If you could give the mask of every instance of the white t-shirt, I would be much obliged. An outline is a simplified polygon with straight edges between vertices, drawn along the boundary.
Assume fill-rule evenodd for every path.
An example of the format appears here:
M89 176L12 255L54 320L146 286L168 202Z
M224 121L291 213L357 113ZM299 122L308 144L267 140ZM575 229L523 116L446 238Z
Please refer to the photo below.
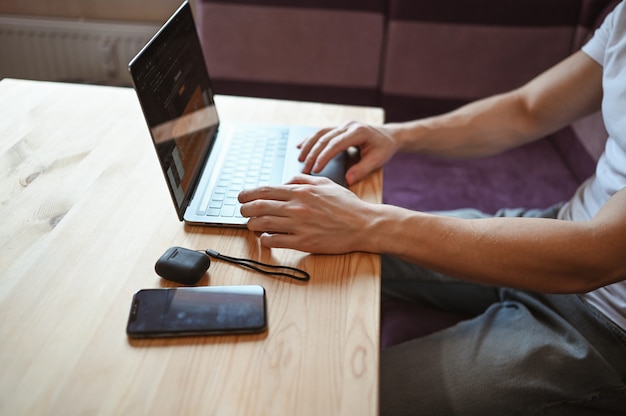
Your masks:
M600 208L618 191L626 186L626 10L622 1L607 18L588 43L583 47L583 51L593 59L603 66L603 90L602 113L605 126L609 135L606 144L604 152L598 161L595 174L579 187L574 196L559 212L559 218L566 220L585 221L595 216ZM585 300L603 313L622 328L626 329L626 280L593 291L584 295Z

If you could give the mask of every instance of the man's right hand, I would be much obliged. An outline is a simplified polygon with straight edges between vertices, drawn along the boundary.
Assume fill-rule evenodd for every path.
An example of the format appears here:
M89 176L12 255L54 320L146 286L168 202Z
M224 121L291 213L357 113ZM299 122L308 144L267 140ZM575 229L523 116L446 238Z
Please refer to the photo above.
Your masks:
M361 180L373 171L381 167L397 152L399 145L392 135L391 129L384 127L376 127L356 122L349 122L339 127L323 129L299 144L301 151L299 160L304 163L303 174L319 173L334 156L352 147L357 147L360 151L360 161L349 168L346 174L346 181L350 185Z

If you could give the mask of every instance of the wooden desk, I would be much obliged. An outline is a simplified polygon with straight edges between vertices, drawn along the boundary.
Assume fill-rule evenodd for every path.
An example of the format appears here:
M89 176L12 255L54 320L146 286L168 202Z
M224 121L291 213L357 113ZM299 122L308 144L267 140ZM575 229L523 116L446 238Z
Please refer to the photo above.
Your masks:
M176 217L133 89L10 80L0 81L0 216L0 415L241 415L372 415L377 413L379 341L379 257L374 255L315 256L289 250L262 250L254 234L244 230L183 226ZM260 284L267 288L269 331L262 335L204 337L170 340L129 341L124 332L133 293L138 290L169 285L154 273L154 262L172 244L195 249L213 248L225 254L303 267L313 276L309 283L303 284L257 274L215 260L200 284L223 285ZM350 119L381 123L382 110L352 107L229 97L216 97L222 120L281 122L334 125ZM381 173L353 189L369 201L381 201Z

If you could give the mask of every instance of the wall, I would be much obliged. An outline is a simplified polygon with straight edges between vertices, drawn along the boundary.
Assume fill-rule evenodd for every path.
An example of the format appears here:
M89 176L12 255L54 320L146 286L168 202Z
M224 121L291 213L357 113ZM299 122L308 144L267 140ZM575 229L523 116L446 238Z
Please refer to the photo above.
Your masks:
M0 0L0 49L2 56L0 60L0 78L19 78L52 81L77 82L112 85L131 86L131 81L127 69L128 62L154 34L183 0L33 0L22 2Z
M57 17L73 19L151 22L162 23L181 4L182 0L34 0L22 1L0 0L0 15L15 15Z

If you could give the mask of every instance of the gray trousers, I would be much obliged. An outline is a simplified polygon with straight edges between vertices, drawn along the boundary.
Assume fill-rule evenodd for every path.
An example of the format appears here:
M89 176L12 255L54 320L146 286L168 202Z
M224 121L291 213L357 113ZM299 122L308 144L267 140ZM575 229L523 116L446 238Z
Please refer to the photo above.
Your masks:
M380 414L385 415L585 415L626 414L626 332L620 328L577 295L550 295L473 284L454 279L387 256L382 256L383 295L433 304L443 309L467 313L477 316L447 329L382 350L380 368ZM547 210L502 210L496 216L555 217L558 207ZM473 218L487 216L473 209L444 214Z

